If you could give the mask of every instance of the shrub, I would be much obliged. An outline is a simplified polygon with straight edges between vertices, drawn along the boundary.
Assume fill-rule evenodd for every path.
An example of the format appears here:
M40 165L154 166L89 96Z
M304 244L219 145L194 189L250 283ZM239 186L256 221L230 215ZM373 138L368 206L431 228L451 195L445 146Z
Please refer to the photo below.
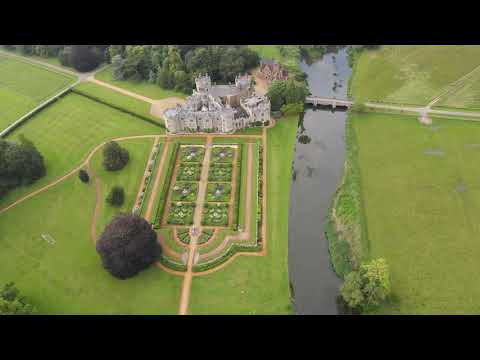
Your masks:
M109 273L115 277L122 279L127 279L146 269L152 264L159 259L162 251L155 232L147 221L139 216L123 214L120 214L115 216L107 226L96 244L96 249L101 258L103 266Z
M104 168L108 171L116 171L122 169L128 163L129 159L129 154L127 150L121 147L116 142L112 141L105 145L103 152L104 157L103 164Z
M82 168L79 172L79 179L84 183L88 183L89 181L89 176L87 171L83 169Z
M37 311L35 307L29 303L25 297L20 295L20 291L18 290L13 282L8 282L0 291L0 314L5 315L28 315L35 314Z
M118 186L114 186L111 190L106 200L110 205L114 206L119 207L123 205L125 196L124 194L124 190L122 187Z
M385 259L380 258L361 265L359 270L350 272L346 277L344 283L341 288L341 294L343 299L348 306L354 309L367 310L365 309L376 307L382 304L387 298L391 292L391 288L388 267Z
M7 191L21 185L28 185L41 178L46 174L46 169L43 157L34 146L32 142L20 135L20 143L17 143L0 139L0 196L4 195Z

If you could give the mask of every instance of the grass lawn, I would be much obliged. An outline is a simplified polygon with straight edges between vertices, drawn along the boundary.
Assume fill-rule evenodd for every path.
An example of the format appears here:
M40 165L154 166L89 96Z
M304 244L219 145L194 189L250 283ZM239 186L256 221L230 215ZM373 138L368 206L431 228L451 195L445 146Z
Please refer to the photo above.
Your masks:
M195 314L289 314L293 313L290 297L288 270L288 212L291 178L291 166L284 166L292 162L297 126L297 117L288 117L280 120L274 128L268 130L268 249L266 257L240 257L223 269L212 274L193 278L190 302L190 313Z
M456 108L473 109L480 110L480 71L476 71L465 83L462 87L450 95L443 98L435 105L445 107Z
M187 96L186 94L173 91L174 90L167 90L163 89L157 85L146 82L136 82L128 80L126 81L115 80L113 77L113 70L110 65L103 70L95 74L95 78L99 80L110 84L142 95L149 98L157 100L163 99L169 97L175 97L186 98Z
M122 170L116 171L106 171L102 165L103 157L102 150L98 151L92 159L91 164L96 174L102 180L102 193L101 214L97 222L97 233L100 234L115 214L122 212L130 214L134 206L140 185L154 141L153 139L138 139L123 141L119 143L121 147L125 148L129 151L130 159L126 166ZM125 194L125 203L120 207L114 207L107 203L106 199L111 190L115 186L123 186Z
M87 95L95 97L109 104L128 110L132 112L146 117L163 124L163 120L150 115L151 104L143 101L117 92L105 87L89 82L85 82L76 86L75 89Z
M432 127L421 126L415 117L379 114L352 115L359 146L359 160L371 258L384 257L389 262L392 283L393 301L380 309L380 313L423 314L474 314L480 312L480 242L480 225L476 218L480 210L480 169L477 164L480 160L480 124L476 122L434 118Z
M6 56L0 53L0 130L4 129L26 113L31 110L44 101L51 97L76 80L73 76L59 73L44 67Z
M362 101L369 100L421 105L425 105L437 95L448 85L465 75L480 65L480 46L474 45L402 45L390 46L386 45L377 50L363 52L358 61L351 82L351 91L354 99Z
M47 184L80 164L81 162L94 147L103 142L110 139L124 136L157 134L162 133L163 129L133 116L124 113L76 94L69 94L44 110L13 132L7 139L16 140L21 133L33 141L44 157L47 168L47 175L30 186L18 188L8 193L0 202L0 206L5 206L21 196Z
M271 59L275 59L280 60L282 57L279 51L278 45L248 45L249 48L253 50L259 54L261 58Z
M74 177L2 214L0 218L0 238L2 270L0 274L0 283L14 281L25 295L36 305L42 314L173 314L177 312L182 280L153 267L126 281L115 279L102 268L100 259L90 239L89 231L95 200L95 192L94 183L84 184ZM52 246L42 239L41 234L48 234L57 242ZM18 223L21 218L21 226L13 226Z

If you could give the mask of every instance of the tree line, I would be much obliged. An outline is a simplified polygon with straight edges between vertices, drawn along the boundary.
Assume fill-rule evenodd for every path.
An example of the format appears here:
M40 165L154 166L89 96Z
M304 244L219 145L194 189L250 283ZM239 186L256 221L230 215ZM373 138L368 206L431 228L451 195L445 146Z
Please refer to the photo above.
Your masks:
M72 67L81 72L91 71L97 67L103 62L108 60L108 49L109 45L4 45L2 46L8 50L17 51L23 55L30 56L34 55L46 58L57 57L62 65Z
M236 75L258 66L260 58L256 52L244 45L111 45L108 50L112 65L114 77L118 80L126 80L145 81L158 84L160 87L190 94L194 86L194 78L200 74L208 73L213 82L228 83L234 81Z

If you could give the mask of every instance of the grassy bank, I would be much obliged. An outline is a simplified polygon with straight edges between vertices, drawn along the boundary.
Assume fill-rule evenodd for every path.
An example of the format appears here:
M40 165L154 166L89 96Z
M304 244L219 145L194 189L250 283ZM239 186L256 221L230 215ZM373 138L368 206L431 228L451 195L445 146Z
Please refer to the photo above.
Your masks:
M99 80L124 89L130 91L137 93L155 100L163 99L169 97L173 97L186 98L187 95L182 93L176 92L172 90L167 90L163 89L156 84L145 82L139 82L128 80L123 81L119 80L115 80L113 76L113 70L111 66L109 66L95 74L95 78Z
M339 276L343 277L353 269L357 268L362 260L368 256L368 242L367 229L362 206L363 203L361 189L360 169L357 158L358 148L357 140L353 123L355 115L351 113L347 117L345 138L346 146L346 156L342 181L333 199L331 214L326 228L326 232L329 243L329 249L332 263L336 272Z
M274 128L268 130L268 226L268 248L267 255L263 257L250 257L240 256L222 270L208 275L194 278L192 284L190 306L190 313L198 314L292 314L290 296L288 270L288 212L291 177L291 166L286 164L291 164L293 156L298 117L281 118Z

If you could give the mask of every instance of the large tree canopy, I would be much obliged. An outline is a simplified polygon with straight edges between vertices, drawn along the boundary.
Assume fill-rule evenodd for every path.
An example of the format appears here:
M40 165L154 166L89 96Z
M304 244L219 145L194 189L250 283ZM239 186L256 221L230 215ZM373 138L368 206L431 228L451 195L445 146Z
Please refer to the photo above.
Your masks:
M115 78L119 80L127 80L148 81L157 84L163 88L189 93L192 91L195 76L204 73L209 73L213 82L232 82L238 74L246 71L258 65L259 57L257 53L243 45L128 45L124 47L117 45L111 45L109 52L111 59Z
M111 141L104 146L103 153L104 157L103 161L103 165L106 170L110 171L114 171L122 169L129 161L129 154L127 150L121 147L117 142Z
M157 240L157 236L155 232L147 221L139 216L127 214L120 214L115 216L111 222L107 226L97 242L96 247L97 251L101 257L104 268L114 276L121 279L126 279L132 277L141 271L147 268L157 260L161 254L161 247Z
M9 190L20 185L28 185L46 175L46 170L43 157L34 146L32 142L21 136L20 137L20 143L13 142L0 139L0 198Z

